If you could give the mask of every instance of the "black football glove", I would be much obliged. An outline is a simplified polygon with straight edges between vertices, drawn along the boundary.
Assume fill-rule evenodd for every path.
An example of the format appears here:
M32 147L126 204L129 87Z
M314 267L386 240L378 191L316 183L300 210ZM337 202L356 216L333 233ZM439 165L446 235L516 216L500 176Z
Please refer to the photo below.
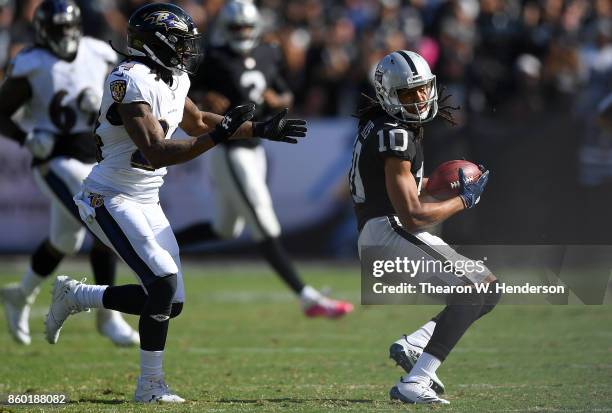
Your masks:
M473 208L479 201L482 193L488 181L489 172L488 170L484 171L477 181L468 183L463 171L464 170L460 168L458 171L460 188L459 189L459 194L464 204L465 208Z
M253 122L253 136L268 139L274 141L285 142L295 144L299 141L295 138L302 138L306 136L307 128L305 120L299 119L284 119L288 112L288 109L284 109L265 121L259 122Z
M251 103L247 104L241 105L231 109L227 112L222 120L209 135L216 144L227 141L243 123L252 119L255 111L255 105Z

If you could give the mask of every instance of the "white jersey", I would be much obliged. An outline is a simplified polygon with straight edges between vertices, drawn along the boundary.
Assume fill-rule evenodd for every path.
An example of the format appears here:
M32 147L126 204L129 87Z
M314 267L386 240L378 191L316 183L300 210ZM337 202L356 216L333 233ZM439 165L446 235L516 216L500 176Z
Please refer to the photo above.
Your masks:
M23 122L29 128L45 130L60 135L65 135L91 132L97 109L84 111L82 101L85 97L99 104L102 96L104 81L110 69L117 62L117 55L107 43L88 37L82 37L76 57L72 62L61 60L43 47L29 47L18 53L11 64L9 76L16 78L27 78L31 88L32 96L25 106Z
M108 196L120 195L143 202L158 202L158 192L163 183L163 177L166 173L166 168L153 169L134 143L123 125L117 110L117 105L138 102L143 102L149 105L153 114L159 121L165 133L165 138L169 140L182 120L185 102L190 85L188 74L174 75L171 87L146 65L133 61L126 61L117 66L105 82L100 114L95 132L100 156L99 161L85 182L87 190Z

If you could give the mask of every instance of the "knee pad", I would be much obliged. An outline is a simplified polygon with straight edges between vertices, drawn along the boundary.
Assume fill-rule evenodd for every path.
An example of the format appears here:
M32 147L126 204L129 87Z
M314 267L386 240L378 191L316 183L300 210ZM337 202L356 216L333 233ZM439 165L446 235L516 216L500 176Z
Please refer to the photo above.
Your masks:
M177 303L172 303L170 315L170 318L174 318L181 314L183 308L183 304L185 303L179 302Z
M175 273L164 277L160 277L148 285L146 287L148 297L144 309L143 314L149 316L156 321L161 322L167 321L170 318L172 309L172 300L177 288L177 277Z
M261 206L252 212L256 215L247 220L252 236L255 241L260 241L266 238L278 238L281 233L281 228L271 204L268 206Z
M501 298L501 292L496 291L496 286L498 283L497 279L489 284L489 293L483 293L484 297L483 300L484 300L480 316L481 317L489 313L497 305Z
M52 233L50 236L50 241L53 247L57 250L61 252L66 255L71 255L75 254L79 251L83 244L85 238L86 232L84 228L82 228L77 231L57 231L57 233Z
M476 292L475 288L473 288L471 293L456 293L448 295L446 300L447 305L464 306L471 306L479 308L484 304L485 294Z
M64 257L64 254L60 251L53 247L49 240L44 240L31 257L31 268L33 272L43 277L51 274L57 267Z

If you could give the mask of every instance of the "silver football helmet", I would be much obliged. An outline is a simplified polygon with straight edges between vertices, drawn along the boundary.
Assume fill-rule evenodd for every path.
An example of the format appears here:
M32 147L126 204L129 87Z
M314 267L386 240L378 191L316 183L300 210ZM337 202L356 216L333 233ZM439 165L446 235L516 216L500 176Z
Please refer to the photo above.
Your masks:
M238 53L245 54L251 51L258 43L261 30L259 11L252 1L246 0L229 0L220 12L218 20L221 42L226 44Z
M436 77L423 57L413 51L399 50L386 55L378 64L374 73L374 85L378 101L387 114L400 121L407 123L421 123L428 122L434 119L438 111L438 99L436 83ZM403 91L419 88L425 85L426 98L419 101L407 103L401 103L399 94Z

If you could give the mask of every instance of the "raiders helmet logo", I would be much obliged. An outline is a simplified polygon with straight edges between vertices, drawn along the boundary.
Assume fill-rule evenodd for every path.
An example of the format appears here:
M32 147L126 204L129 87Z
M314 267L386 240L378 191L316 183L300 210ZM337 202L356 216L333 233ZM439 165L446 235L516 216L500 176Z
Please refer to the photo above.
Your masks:
M110 83L110 87L111 95L112 97L115 101L120 103L124 99L126 92L127 82L124 80L115 80Z

